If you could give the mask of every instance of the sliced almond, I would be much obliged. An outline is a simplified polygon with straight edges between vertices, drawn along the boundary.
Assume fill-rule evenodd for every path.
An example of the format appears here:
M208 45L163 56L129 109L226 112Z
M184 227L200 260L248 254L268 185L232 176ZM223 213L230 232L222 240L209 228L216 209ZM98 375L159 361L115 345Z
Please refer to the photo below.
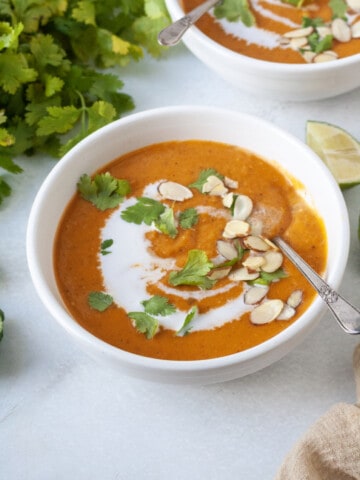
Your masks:
M250 235L243 239L243 243L246 248L259 252L265 252L270 249L270 247L264 240L264 239L259 236Z
M245 195L238 195L236 198L233 211L233 215L234 219L242 220L246 220L248 218L252 211L253 207L253 203L250 197L249 197Z
M296 291L292 292L287 300L287 304L291 307L296 308L301 304L303 298L303 294L302 290L294 290Z
M249 270L254 271L259 271L261 267L265 264L265 260L263 256L248 256L246 260L242 262L242 265L248 268Z
M192 198L193 195L190 189L178 183L170 181L165 181L160 184L158 188L159 193L165 198L169 200L179 201L183 201L187 199Z
M225 185L218 184L220 185L216 185L209 193L209 195L214 196L221 196L221 197L227 194L228 192L227 186L226 188Z
M233 244L222 240L218 240L217 243L217 249L218 253L228 260L232 260L238 256L238 254L237 250Z
M231 267L219 267L221 268L216 268L211 271L208 275L208 279L209 278L212 280L219 280L228 276L231 270Z
M222 201L223 205L227 208L231 208L232 205L234 200L234 194L231 192L230 192L223 197Z
M286 38L292 39L297 38L301 38L309 36L313 31L314 30L312 26L308 26L310 27L301 28L289 31L282 35Z
M316 57L316 53L312 51L306 51L302 53L302 55L304 59L307 63L312 63L315 57Z
M278 245L275 245L272 241L265 237L263 237L263 240L268 244L270 248L277 251L278 250L279 250L277 246Z
M356 12L360 12L360 0L346 0L347 5L354 11Z
M251 218L249 221L251 229L250 228L251 233L252 234L250 235L259 236L262 234L263 226L263 222L259 219L255 218Z
M283 308L279 315L277 316L277 320L281 320L285 321L289 320L294 316L296 312L295 309L287 304L284 304Z
M323 38L327 36L332 34L331 28L327 26L318 26L316 29L316 31L321 38Z
M360 21L358 21L351 26L351 30L352 38L360 38Z
M322 63L336 60L336 56L335 58L332 54L326 53L325 52L316 55L313 60L314 63Z
M350 41L351 37L351 31L349 25L341 18L337 18L332 21L331 28L332 34L335 39L340 42L344 43Z
M269 323L275 320L278 316L282 310L284 305L283 301L278 299L271 299L273 300L268 300L256 307L254 309L250 314L250 319L252 323L257 325Z
M250 226L248 223L241 220L232 220L226 223L223 235L223 237L229 239L239 237L247 236L250 230Z
M233 270L229 275L229 279L233 281L249 281L254 280L259 277L259 273L257 272L251 272L245 267L241 267L241 268Z
M224 179L224 183L226 187L234 189L238 188L238 183L237 181L225 176Z
M261 268L264 272L269 273L270 273L274 272L280 268L283 262L283 256L281 252L272 250L265 253L263 259L264 257L264 263Z
M309 4L303 7L301 8L306 11L317 12L319 9L319 5L312 3L314 4Z
M290 47L294 50L298 50L308 45L308 41L306 37L300 37L298 38L292 38L290 41Z
M225 186L222 180L218 177L214 175L209 175L209 176L204 184L202 188L202 192L205 193L211 194L212 192L215 188L228 191Z
M266 286L252 286L254 287L251 287L245 292L244 297L244 303L248 305L253 305L258 303L262 300L263 300L267 293L270 287Z

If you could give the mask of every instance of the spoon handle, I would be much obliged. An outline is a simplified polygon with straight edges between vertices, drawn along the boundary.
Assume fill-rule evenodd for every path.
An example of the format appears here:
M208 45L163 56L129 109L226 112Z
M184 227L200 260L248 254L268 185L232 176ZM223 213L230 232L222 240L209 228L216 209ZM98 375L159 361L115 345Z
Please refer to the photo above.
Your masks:
M187 14L164 29L158 34L158 41L161 45L166 46L173 46L177 44L181 39L184 34L188 29L191 26L204 14L211 8L217 4L220 0L207 0Z
M276 245L282 250L313 286L332 312L338 322L345 332L352 334L360 334L360 310L353 306L338 293L329 286L286 242L281 237L275 237L273 240Z

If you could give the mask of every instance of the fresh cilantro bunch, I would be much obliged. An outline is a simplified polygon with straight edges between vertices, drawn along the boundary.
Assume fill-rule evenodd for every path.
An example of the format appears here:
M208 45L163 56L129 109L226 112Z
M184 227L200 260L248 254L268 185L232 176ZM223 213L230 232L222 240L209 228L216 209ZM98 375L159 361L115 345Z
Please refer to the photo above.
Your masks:
M118 91L123 88L123 82L113 73L99 71L115 67L125 67L130 61L142 59L145 50L154 56L160 55L161 49L156 38L157 33L170 22L163 0L107 0L103 3L92 0L33 0L29 2L22 0L0 0L0 169L13 174L19 173L23 170L13 161L20 154L30 155L36 152L44 152L55 157L60 157L86 136L133 108L134 104L131 96ZM0 175L0 202L12 192L4 177Z

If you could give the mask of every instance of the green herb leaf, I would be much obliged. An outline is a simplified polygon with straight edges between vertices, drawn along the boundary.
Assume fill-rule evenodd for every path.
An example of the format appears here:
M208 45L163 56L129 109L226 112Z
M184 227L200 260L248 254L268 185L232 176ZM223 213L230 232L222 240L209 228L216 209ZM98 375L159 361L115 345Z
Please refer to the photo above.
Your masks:
M0 342L3 337L4 322L5 318L4 312L0 309Z
M250 8L249 4L247 0L225 0L216 6L214 9L214 13L217 18L225 18L231 22L235 22L240 20L245 26L249 27L256 24L255 18Z
M304 1L305 0L282 0L283 3L287 3L299 8L303 5Z
M0 204L2 203L5 198L10 196L11 192L11 188L7 182L0 176Z
M15 174L21 173L24 170L14 162L11 158L4 156L0 156L0 167L9 172Z
M184 336L188 334L192 328L191 322L198 313L198 308L194 305L190 310L186 316L182 326L181 327L176 333L177 336Z
M194 249L189 251L187 261L183 269L179 271L173 271L170 273L169 280L170 284L174 286L185 285L198 286L202 289L210 289L214 284L216 282L207 277L207 275L214 266L209 260L205 252L201 250Z
M219 173L214 169L212 168L207 168L209 169L202 170L199 175L198 179L194 182L188 185L190 188L194 188L198 190L202 193L202 191L203 187L207 180L209 176L213 175L218 177L218 178L222 179L225 177Z
M112 305L113 301L113 299L110 295L103 292L91 292L88 296L88 303L90 307L100 312L102 312Z
M154 222L156 227L163 233L168 235L172 238L175 238L178 232L175 223L174 213L172 208L166 207L164 212L160 214L159 218Z
M166 316L171 314L175 312L176 310L175 306L169 302L169 299L160 295L153 295L149 300L145 300L141 302L144 307L146 313L153 315L157 315Z
M132 320L135 327L139 332L145 334L148 339L153 338L158 331L159 327L159 323L158 320L144 312L129 312L128 315L131 320Z
M130 191L130 184L125 180L117 179L108 172L95 175L93 180L88 174L82 175L77 185L78 191L84 199L90 202L102 211L118 206L124 198Z
M180 226L184 229L189 229L191 228L198 223L199 217L196 209L194 208L189 208L179 213L179 220Z
M2 127L0 134L0 156L11 158L21 154L31 155L37 152L44 152L56 157L60 157L89 134L135 107L131 96L119 91L124 85L116 74L102 73L98 69L118 66L123 67L133 60L137 61L143 57L146 50L153 56L158 56L166 50L157 43L157 31L171 22L163 0L109 0L105 2L90 0L0 0L0 123Z
M329 6L331 9L333 14L333 18L342 18L346 19L346 14L348 6L345 0L330 0L329 2Z
M333 41L333 36L329 34L330 35L327 35L323 38L321 38L317 32L315 32L308 36L308 42L312 51L318 53L331 49Z
M262 271L257 279L247 282L252 285L268 285L275 281L279 280L288 276L286 272L281 268L279 268L279 269L272 273L267 273Z
M107 255L111 253L112 252L107 249L110 248L113 244L113 240L111 239L105 239L101 244L101 248L100 253L103 255Z
M150 225L154 222L158 220L161 214L164 213L166 207L161 203L156 200L146 197L139 197L135 205L129 207L121 212L121 218L126 221L130 223L140 224L145 223L146 225Z

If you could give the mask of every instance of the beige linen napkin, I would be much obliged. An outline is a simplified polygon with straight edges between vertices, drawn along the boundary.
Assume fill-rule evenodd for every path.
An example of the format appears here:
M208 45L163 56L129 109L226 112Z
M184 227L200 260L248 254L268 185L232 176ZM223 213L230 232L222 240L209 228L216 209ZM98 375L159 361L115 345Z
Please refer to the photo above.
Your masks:
M358 405L351 405L343 403L336 404L311 427L288 454L274 480L360 480L360 345L355 349L353 359Z

